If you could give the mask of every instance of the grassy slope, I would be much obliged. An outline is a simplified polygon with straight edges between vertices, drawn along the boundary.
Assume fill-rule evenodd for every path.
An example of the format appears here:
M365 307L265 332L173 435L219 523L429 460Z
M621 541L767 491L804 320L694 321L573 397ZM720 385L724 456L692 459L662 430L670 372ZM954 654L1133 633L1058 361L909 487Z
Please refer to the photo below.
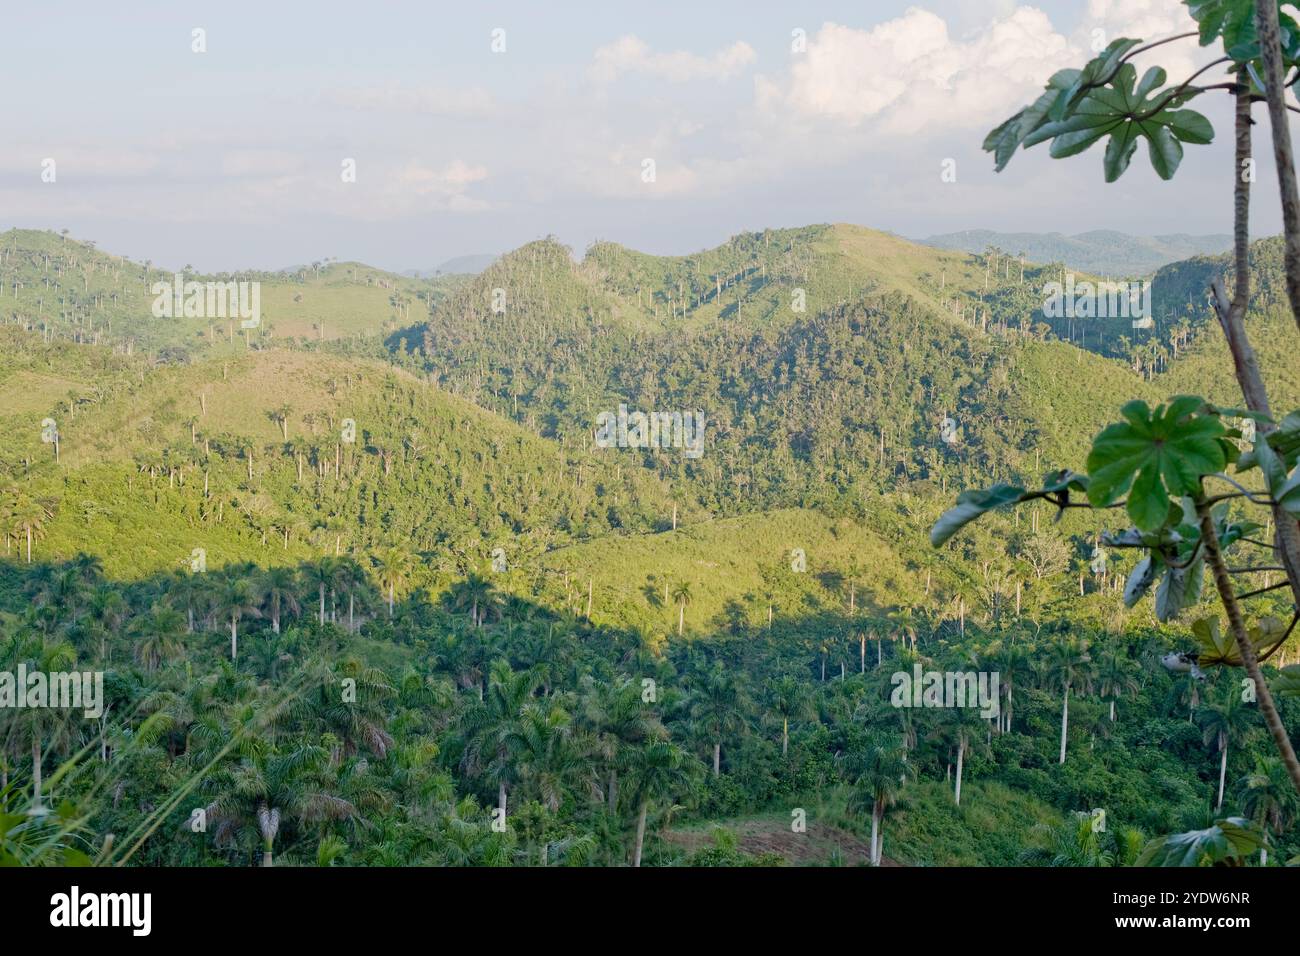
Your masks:
M151 313L153 282L173 282L173 274L94 249L93 245L46 231L13 229L0 235L0 314L22 316L39 328L47 324L66 337L79 333L88 340L123 346L128 342L141 352L173 347L223 354L240 350L238 322L231 331L230 322L184 317L157 319ZM330 340L356 336L375 336L423 319L429 299L436 300L465 282L464 277L441 277L427 281L401 276L358 263L346 262L295 271L238 276L261 281L262 335ZM187 278L201 283L218 277L193 273ZM394 301L394 296L407 303L405 308Z
M273 350L230 360L160 368L146 375L145 383L60 420L62 461L56 469L50 447L39 442L39 421L47 409L33 408L5 419L11 426L0 440L0 459L15 462L15 480L23 474L20 460L29 456L35 465L22 484L33 492L59 499L57 514L38 550L45 557L65 557L82 549L100 553L110 574L136 576L179 563L193 547L206 546L212 566L236 559L278 564L308 558L335 541L331 533L308 534L334 508L352 526L344 543L376 546L381 537L416 548L451 532L428 514L454 512L458 537L470 526L538 551L558 508L593 513L605 510L590 482L583 490L540 489L543 479L569 473L573 466L557 446L383 363L349 361L301 352ZM284 403L290 406L290 440L301 437L332 462L338 425L345 416L357 420L358 444L344 455L344 479L317 478L309 464L299 485L293 458L277 455L285 440L274 414ZM286 548L273 535L266 545L236 512L253 496L268 499L273 512L301 526ZM599 469L595 472L612 491L650 502L668 500L651 476L630 472L621 490ZM382 474L377 448L396 449L392 478ZM232 449L201 460L203 436ZM185 486L171 486L166 463L183 465ZM206 509L200 491L203 471L210 471L213 498ZM479 502L498 490L503 503L496 514L485 511ZM419 436L424 449L418 459L402 449L409 436ZM398 517L410 527L384 525L393 515L384 508L406 502ZM254 449L254 482L247 482L245 448ZM218 523L206 512L224 501L224 519ZM189 420L194 419L200 444L191 445ZM155 478L139 470L146 464L157 465ZM203 416L199 394L206 395L207 415ZM424 495L428 509L416 507Z

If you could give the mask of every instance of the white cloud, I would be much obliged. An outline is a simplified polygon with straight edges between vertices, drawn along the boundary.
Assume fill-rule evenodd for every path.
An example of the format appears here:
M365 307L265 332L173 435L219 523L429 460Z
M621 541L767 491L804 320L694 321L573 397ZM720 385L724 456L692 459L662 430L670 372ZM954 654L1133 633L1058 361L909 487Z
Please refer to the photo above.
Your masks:
M654 53L646 43L635 36L627 35L597 49L588 75L597 82L610 83L625 73L639 73L673 82L684 82L697 79L725 80L735 76L756 59L756 53L749 44L739 41L706 57L684 51Z
M867 30L827 23L809 41L806 52L795 56L789 73L776 79L761 77L756 80L756 100L761 110L796 118L826 120L854 127L870 120L888 133L911 134L927 129L978 126L1000 118L1027 102L1054 71L1082 56L1039 9L1021 7L961 39L951 38L946 21L928 11L912 8L902 16Z
M1080 27L1082 38L1090 42L1092 30L1101 29L1106 43L1120 37L1140 38L1148 42L1196 29L1196 25L1182 0L1089 0L1086 13ZM1190 76L1198 66L1221 54L1220 44L1201 49L1196 38L1188 38L1164 45L1135 57L1133 61L1140 71L1151 65L1160 65L1166 69L1172 82L1178 83Z

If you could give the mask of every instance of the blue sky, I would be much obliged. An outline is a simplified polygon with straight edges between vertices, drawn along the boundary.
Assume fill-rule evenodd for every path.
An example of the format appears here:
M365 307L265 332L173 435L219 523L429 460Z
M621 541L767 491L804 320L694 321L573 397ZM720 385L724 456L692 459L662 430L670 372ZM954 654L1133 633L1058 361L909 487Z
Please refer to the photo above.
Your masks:
M283 266L333 255L395 269L426 268L460 254L502 251L554 233L578 252L598 237L659 253L687 253L747 229L844 220L915 236L970 228L1069 232L1112 227L1142 234L1229 231L1231 158L1226 96L1202 108L1221 132L1214 146L1190 148L1174 182L1160 182L1141 151L1120 184L1102 183L1100 149L1057 163L1035 149L996 175L979 147L985 131L1033 97L1050 71L1084 62L1095 35L1159 38L1191 25L1177 0L1065 0L1034 5L983 1L718 3L133 3L125 10L91 2L14 6L6 10L0 75L5 133L0 149L0 227L66 228L104 248L173 268L189 262L204 270ZM1261 149L1255 232L1278 230L1271 159ZM1176 83L1208 57L1191 40L1162 48L1159 59ZM194 28L205 30L206 53L192 52ZM956 183L939 177L945 160L956 162ZM40 180L45 159L55 160L55 182ZM342 182L347 159L355 160L356 182ZM493 30L504 30L504 51L492 50Z

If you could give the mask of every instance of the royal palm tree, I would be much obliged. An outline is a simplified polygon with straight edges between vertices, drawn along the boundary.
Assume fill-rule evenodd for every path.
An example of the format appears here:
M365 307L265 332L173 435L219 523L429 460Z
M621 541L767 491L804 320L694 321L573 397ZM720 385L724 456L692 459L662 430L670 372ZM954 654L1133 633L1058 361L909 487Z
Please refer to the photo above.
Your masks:
M273 633L278 636L281 632L281 618L283 610L295 615L300 612L300 606L297 596L298 581L297 576L292 569L285 567L273 567L263 571L257 583L258 593L262 601L269 605Z
M1070 693L1075 689L1085 691L1091 684L1093 669L1087 641L1075 638L1069 638L1051 646L1046 660L1047 668L1045 676L1051 686L1062 694L1062 714L1059 759L1059 764L1064 764L1066 758Z
M325 601L326 591L334 587L339 566L336 558L325 556L317 559L303 566L301 570L301 574L304 584L317 590L319 603L318 623L323 627L326 621L325 610Z
M496 781L498 788L498 811L504 821L507 810L508 789L515 779L515 768L509 749L516 736L524 709L532 697L536 684L535 677L529 672L514 672L505 661L499 661L492 669L484 699L466 712L462 721L461 736L463 741L462 766L470 776L483 776Z
M691 758L677 746L665 741L652 741L633 748L628 762L625 781L627 794L637 808L637 824L632 866L637 867L641 865L648 815L652 806L671 802L690 791L692 783Z
M378 578L387 595L389 619L393 619L395 594L398 588L404 588L409 580L415 565L415 560L409 552L397 547L390 547L374 558Z
M53 518L52 506L46 501L34 498L20 491L6 510L7 519L13 532L18 535L25 536L26 546L26 561L29 565L32 561L33 541L43 539L45 522Z
M851 811L869 810L872 820L870 859L873 866L880 866L883 856L883 822L886 811L897 802L908 778L915 774L903 748L897 741L878 737L866 739L844 756L844 772L852 787L849 804Z
M238 646L238 626L245 617L254 618L261 617L261 609L256 588L250 579L233 574L223 581L217 593L217 603L218 613L230 624L232 662L237 660Z
M1225 787L1227 763L1231 743L1239 740L1251 722L1251 711L1243 701L1239 687L1229 682L1218 700L1207 701L1196 711L1196 719L1203 731L1203 742L1207 745L1214 743L1221 754L1218 792L1216 804L1216 813L1222 809Z
M617 811L620 767L625 763L630 749L651 740L665 739L668 733L654 714L643 704L641 688L631 680L615 683L597 681L588 675L582 681L580 723L593 742L595 754L605 763L607 805L611 813Z
M591 766L573 733L571 719L567 712L554 700L535 700L526 705L510 732L505 746L512 759L525 796L535 797L552 815L558 813L561 805L585 775L590 779Z
M1099 682L1098 687L1101 697L1109 702L1109 719L1114 723L1116 716L1116 700L1122 696L1134 696L1138 693L1139 685L1136 678L1137 664L1117 648L1112 647L1106 650L1098 662L1097 678Z
M134 653L136 661L145 667L146 672L152 674L164 660L171 660L183 654L184 648L181 637L185 627L185 620L177 610L159 603L146 615L139 616L133 621L132 631L136 637Z
M1242 811L1260 827L1265 834L1283 832L1292 824L1300 810L1300 799L1291 783L1284 763L1279 757L1256 756L1254 770L1239 779L1237 786ZM1260 866L1267 865L1268 857L1267 844L1260 848Z
M713 776L719 777L722 742L724 738L743 731L746 725L744 716L751 704L743 675L727 671L721 664L716 664L699 676L690 698L690 716L711 742L713 750Z
M684 613L686 606L692 601L692 596L689 584L686 582L680 582L672 593L672 600L679 605L679 616L678 637L682 636L684 629Z
M469 609L472 623L475 628L481 627L491 613L495 613L499 605L499 600L492 582L487 578L472 572L462 581L453 586L451 601L452 607L457 610Z
M38 706L17 709L15 723L21 740L24 736L30 745L32 764L32 813L44 812L43 799L44 795L42 771L46 752L67 739L69 724L67 711L58 708ZM30 633L26 636L13 638L4 649L4 670L13 673L21 664L30 673L48 673L72 669L75 663L75 651L67 641L47 640L36 634Z
M782 756L788 755L789 735L789 725L791 720L811 719L816 717L816 712L809 687L805 681L800 680L792 674L784 674L768 685L766 694L768 712L781 722Z
M952 743L956 751L956 760L954 798L955 805L960 806L965 755L969 752L973 740L978 740L982 747L984 740L983 730L980 726L980 718L977 710L972 707L949 707L944 710L941 718L942 732Z

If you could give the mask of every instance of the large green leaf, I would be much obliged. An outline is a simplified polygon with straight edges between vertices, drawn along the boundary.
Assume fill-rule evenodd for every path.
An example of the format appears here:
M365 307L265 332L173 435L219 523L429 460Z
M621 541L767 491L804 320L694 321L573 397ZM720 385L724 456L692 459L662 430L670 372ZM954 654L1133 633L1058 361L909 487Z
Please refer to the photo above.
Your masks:
M1182 142L1205 144L1213 140L1213 128L1204 116L1194 111L1174 109L1195 95L1195 90L1162 89L1167 75L1161 67L1150 67L1138 82L1136 68L1126 62L1110 76L1108 85L1092 88L1072 109L1060 110L1061 97L1052 106L1053 117L1024 138L1025 148L1052 139L1050 153L1056 159L1083 151L1103 136L1110 135L1104 158L1105 177L1108 182L1116 180L1127 168L1140 140L1146 138L1152 166L1163 179L1174 176L1183 156ZM1085 79L1082 75L1075 86Z
M1213 43L1216 38L1222 38L1225 53L1238 63L1259 59L1260 52L1255 24L1255 0L1185 0L1190 14L1198 23L1199 43L1203 46ZM1300 54L1300 30L1293 19L1282 11L1279 3L1280 40L1285 60L1293 63Z
M1197 397L1179 396L1152 412L1144 401L1128 402L1120 411L1127 421L1106 427L1095 439L1087 461L1089 476L1088 498L1098 508L1111 505L1127 492L1127 510L1135 525L1143 531L1154 531L1169 521L1173 497L1199 493L1201 477L1221 471L1227 461L1219 440L1227 431L1215 415L1198 414L1205 404Z
M1199 602L1204 576L1204 561L1199 555L1185 567L1169 567L1160 583L1156 593L1155 610L1157 619L1162 622L1173 620L1185 609Z
M1242 663L1240 650L1232 634L1221 630L1220 621L1216 618L1204 618L1193 623L1192 630L1198 644L1198 662L1202 667L1225 666L1240 667ZM1278 618L1264 617L1247 629L1247 635L1257 655L1268 652L1287 636L1286 627Z
M1274 694L1281 696L1300 697L1300 664L1292 664L1281 669L1278 677L1274 679L1270 686Z
M958 496L957 505L945 512L931 529L930 538L933 546L938 547L947 541L961 528L990 510L1009 506L1031 500L1048 498L1055 503L1069 502L1071 491L1086 493L1088 488L1088 477L1063 468L1044 475L1044 488L1032 491L1006 484L1000 484L985 490L969 490Z
M957 505L945 512L931 529L930 536L931 544L936 547L942 545L964 526L994 508L1004 507L1023 501L1026 493L1024 489L1006 484L1000 484L986 490L968 490L959 495Z
M1255 852L1264 844L1264 837L1245 817L1233 817L1216 821L1215 825L1207 829L1162 836L1149 843L1137 860L1136 866L1179 867L1195 867L1217 865L1240 865L1241 861Z

